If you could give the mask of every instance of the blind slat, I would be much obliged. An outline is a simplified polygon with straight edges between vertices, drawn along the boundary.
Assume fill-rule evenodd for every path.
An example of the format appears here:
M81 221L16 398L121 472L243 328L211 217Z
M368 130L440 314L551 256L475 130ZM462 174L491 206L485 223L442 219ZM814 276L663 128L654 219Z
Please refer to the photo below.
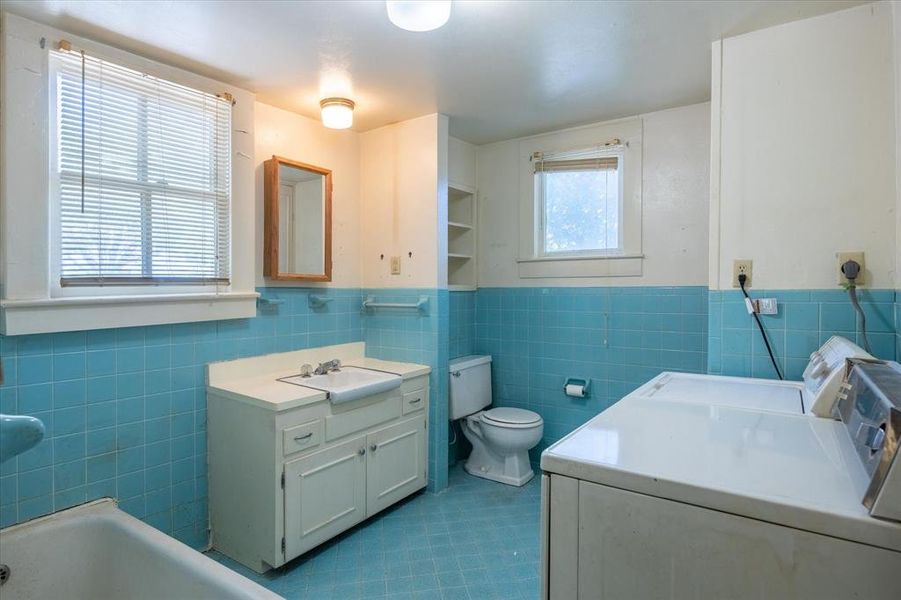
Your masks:
M227 283L230 275L230 160L231 105L215 96L74 52L51 52L51 59L56 75L56 144L60 221L61 281L64 285L162 285L186 283Z

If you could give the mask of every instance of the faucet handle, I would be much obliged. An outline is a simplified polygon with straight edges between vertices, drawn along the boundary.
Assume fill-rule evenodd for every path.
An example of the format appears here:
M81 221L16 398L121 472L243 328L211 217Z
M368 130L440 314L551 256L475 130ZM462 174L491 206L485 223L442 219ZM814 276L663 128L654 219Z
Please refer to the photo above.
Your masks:
M342 365L340 359L336 358L330 361L331 365L332 365L331 370L336 371L340 371L340 369Z
M310 377L312 373L312 366L306 363L301 366L301 370L300 375L302 377Z

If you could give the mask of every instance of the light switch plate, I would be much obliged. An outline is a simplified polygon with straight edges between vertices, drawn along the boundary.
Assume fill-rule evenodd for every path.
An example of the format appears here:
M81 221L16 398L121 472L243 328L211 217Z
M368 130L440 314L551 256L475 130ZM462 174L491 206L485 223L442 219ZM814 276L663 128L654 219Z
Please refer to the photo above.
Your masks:
M836 266L837 280L839 285L847 285L849 281L842 272L841 268L844 263L850 260L854 260L860 264L860 273L856 279L855 284L859 286L866 284L866 270L864 252L838 252L836 255Z
M390 259L390 271L392 275L401 275L401 256L392 256Z
M774 315L778 314L777 298L761 298L756 301L757 305L758 313L762 315Z

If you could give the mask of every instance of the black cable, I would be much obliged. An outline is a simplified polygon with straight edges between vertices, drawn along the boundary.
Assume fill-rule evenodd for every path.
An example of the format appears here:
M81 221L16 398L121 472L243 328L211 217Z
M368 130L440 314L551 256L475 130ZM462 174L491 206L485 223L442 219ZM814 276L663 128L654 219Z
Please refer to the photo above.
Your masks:
M755 309L752 314L756 322L775 371L779 380L783 380L784 378L779 368L764 328ZM741 273L738 277L739 284L742 292L746 300L752 301L745 288L746 275Z
M865 314L859 303L856 290L856 286L850 285L848 289L850 300L860 319L860 335L864 348L868 353L872 353L870 347L866 331L866 319Z

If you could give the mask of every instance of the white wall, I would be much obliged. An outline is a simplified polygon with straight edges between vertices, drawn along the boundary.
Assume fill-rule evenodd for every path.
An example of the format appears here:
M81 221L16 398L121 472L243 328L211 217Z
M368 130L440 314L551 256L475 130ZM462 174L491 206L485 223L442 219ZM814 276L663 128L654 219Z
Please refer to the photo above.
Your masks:
M707 281L707 251L709 156L709 104L703 103L643 115L642 202L642 272L640 276L616 277L543 278L520 278L517 261L519 251L520 157L520 138L478 147L477 166L479 205L479 287L534 286L623 286L656 285L705 285Z
M711 224L710 247L710 286L714 289L731 288L732 259L753 259L753 285L758 288L837 288L835 252L847 250L865 250L868 286L886 288L895 285L895 147L890 4L876 3L722 40L722 45L714 44Z
M299 284L306 286L359 287L362 282L360 260L360 135L350 130L335 130L326 128L318 121L258 102L255 106L255 159L256 203L255 207L256 229L256 285L297 287L297 282L277 282L266 280L262 275L263 252L263 162L275 155L330 169L333 177L333 215L332 236L333 270L331 282Z
M901 168L898 164L901 159L901 0L892 1L894 46L895 120L895 133L896 203L896 246L895 269L895 289L901 288Z
M433 114L368 131L360 135L361 193L361 258L363 287L381 288L412 287L434 288L442 285L439 264L442 237L446 249L446 231L441 235L441 220L446 224L446 210L438 210L446 200L447 156L447 117ZM390 256L401 256L401 275L390 275Z
M453 187L475 189L477 185L476 164L477 148L478 147L456 138L448 137L448 183Z

